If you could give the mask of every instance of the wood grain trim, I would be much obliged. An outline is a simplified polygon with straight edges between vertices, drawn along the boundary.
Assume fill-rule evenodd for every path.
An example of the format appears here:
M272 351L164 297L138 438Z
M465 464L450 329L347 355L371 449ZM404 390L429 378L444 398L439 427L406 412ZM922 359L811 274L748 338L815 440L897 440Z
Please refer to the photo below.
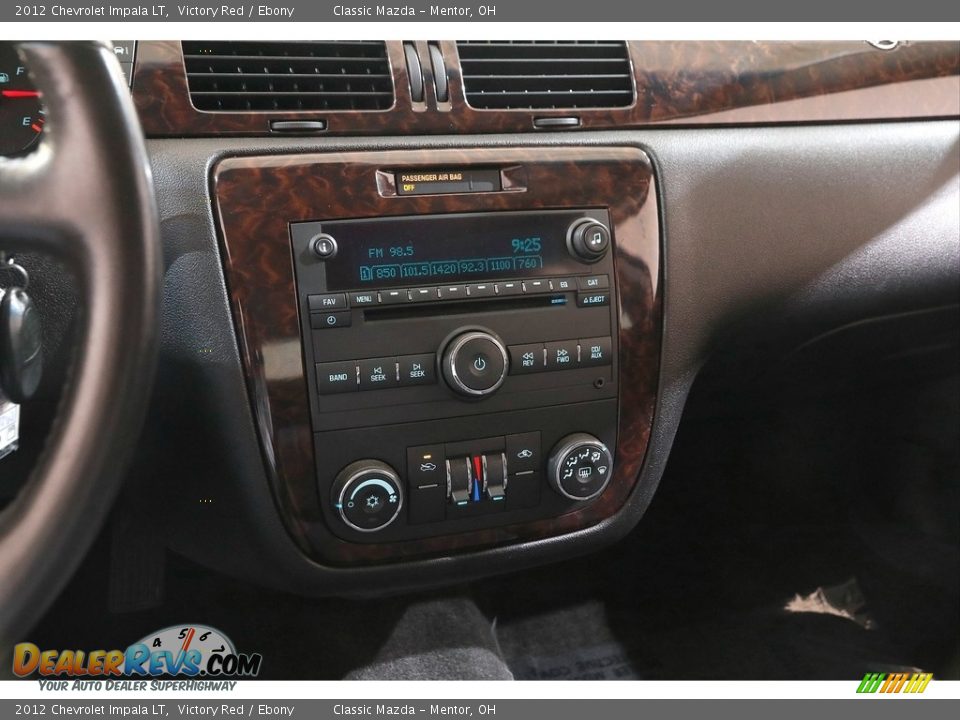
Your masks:
M552 148L546 161L542 149L522 148L414 151L236 158L223 160L214 168L213 187L225 258L225 270L253 407L275 496L290 532L313 558L332 564L370 564L441 554L561 534L592 525L612 515L624 504L634 486L647 449L656 396L661 325L659 222L651 164L644 152L632 147L582 148ZM620 387L619 432L615 476L601 497L583 508L554 519L442 537L383 544L352 544L339 539L327 529L321 515L314 466L314 455L288 223L310 220L464 212L523 210L590 206L608 206L615 231L615 264L619 298ZM437 166L498 165L523 169L527 190L464 195L383 197L377 190L377 171L389 167L415 168Z
M413 107L401 42L387 41L387 55L394 73L396 101L392 110L331 113L317 112L200 112L190 102L180 43L173 41L143 41L138 46L133 95L145 133L151 137L270 135L270 121L280 119L324 119L330 135L361 135L520 132L534 131L533 118L577 115L582 129L635 128L665 124L706 125L855 121L960 116L960 42L903 43L893 50L880 50L862 42L629 42L637 93L635 104L626 108L603 110L490 111L473 109L466 103L455 41L440 42L448 66L450 101L439 105L428 82L425 102ZM424 43L418 43L425 68L429 66Z

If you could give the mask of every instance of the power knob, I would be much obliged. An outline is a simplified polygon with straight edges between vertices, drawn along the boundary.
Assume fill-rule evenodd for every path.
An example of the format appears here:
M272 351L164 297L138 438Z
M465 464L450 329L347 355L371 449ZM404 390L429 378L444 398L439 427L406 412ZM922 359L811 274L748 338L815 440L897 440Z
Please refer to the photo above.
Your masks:
M334 508L343 522L352 529L361 532L376 532L390 525L399 515L403 502L403 489L397 474L388 464L375 460L360 460L345 467L336 477L332 490L332 500Z
M492 333L481 331L469 331L456 336L448 343L442 357L441 368L447 384L456 392L463 395L475 397L483 397L496 391L504 381L508 370L507 351L502 341Z
M583 218L576 221L569 227L567 235L567 243L568 251L576 258L584 262L593 263L601 259L606 253L610 245L610 231L604 224L592 218Z
M585 433L575 433L565 437L558 442L551 453L548 463L548 480L555 491L569 499L580 501L589 500L599 495L606 487L612 475L613 464L611 453L604 443L595 437Z

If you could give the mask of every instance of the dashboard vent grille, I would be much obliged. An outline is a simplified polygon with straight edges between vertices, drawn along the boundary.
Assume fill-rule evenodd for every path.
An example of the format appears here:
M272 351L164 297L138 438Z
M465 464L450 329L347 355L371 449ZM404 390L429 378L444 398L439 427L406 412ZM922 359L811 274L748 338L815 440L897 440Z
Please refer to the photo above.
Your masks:
M182 46L191 100L197 109L207 111L318 111L385 110L394 104L393 80L384 42L271 42L183 41Z
M633 80L627 45L623 42L569 41L547 42L539 41L491 42L461 41L457 44L467 104L477 109L553 109L610 108L630 106L634 100Z

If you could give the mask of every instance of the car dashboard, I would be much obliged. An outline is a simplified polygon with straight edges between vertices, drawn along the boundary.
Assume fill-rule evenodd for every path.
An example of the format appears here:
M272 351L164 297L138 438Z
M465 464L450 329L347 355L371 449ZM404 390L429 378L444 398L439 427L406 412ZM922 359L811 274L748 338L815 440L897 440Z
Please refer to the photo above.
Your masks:
M229 573L307 595L396 592L527 568L609 545L634 528L653 499L692 385L705 364L720 357L742 375L840 327L956 303L956 166L960 101L960 56L955 43L777 42L176 42L116 43L147 143L160 213L164 263L160 359L147 422L122 501L133 517L163 517L148 531L179 552ZM40 98L12 81L3 86L0 125L20 122L3 153L27 153L42 129Z

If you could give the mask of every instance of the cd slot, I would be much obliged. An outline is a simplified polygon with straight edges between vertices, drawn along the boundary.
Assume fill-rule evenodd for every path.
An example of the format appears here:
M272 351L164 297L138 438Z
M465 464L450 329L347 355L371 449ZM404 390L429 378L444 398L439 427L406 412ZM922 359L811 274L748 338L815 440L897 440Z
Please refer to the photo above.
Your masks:
M542 308L560 308L567 307L571 301L567 294L556 293L535 296L479 299L467 299L455 301L368 308L364 310L364 322L370 322L416 317L441 316Z

